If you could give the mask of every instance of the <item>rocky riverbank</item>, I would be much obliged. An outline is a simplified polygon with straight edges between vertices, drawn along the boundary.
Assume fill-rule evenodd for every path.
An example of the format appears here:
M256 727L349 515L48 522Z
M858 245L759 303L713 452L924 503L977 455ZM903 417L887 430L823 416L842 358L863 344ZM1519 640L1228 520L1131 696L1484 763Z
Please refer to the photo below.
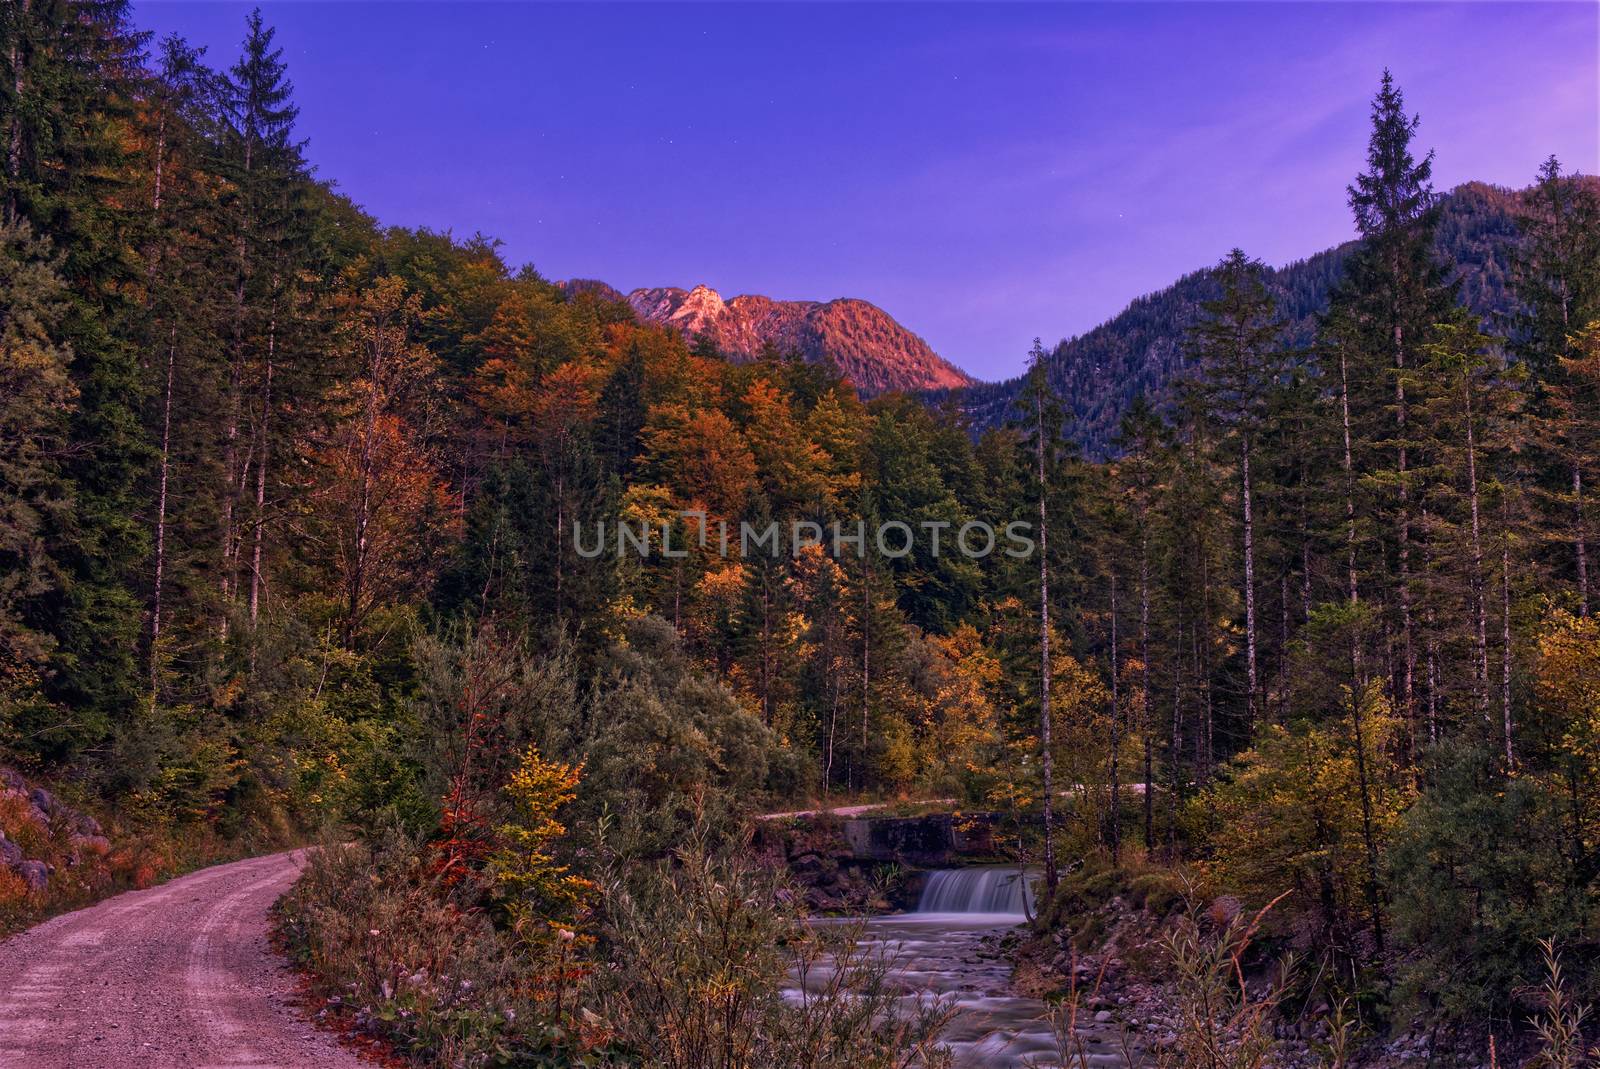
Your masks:
M1324 977L1328 959L1313 936L1296 926L1265 926L1260 937L1226 943L1244 929L1252 929L1253 914L1231 895L1203 896L1174 870L1152 869L1136 873L1093 868L1068 875L1038 923L1008 946L1015 968L1012 982L1017 994L1077 1008L1076 1018L1089 1033L1120 1033L1127 1048L1149 1051L1143 1065L1182 1065L1182 1041L1196 1026L1194 969L1210 961L1221 973L1217 988L1229 1008L1218 1019L1217 1035L1237 1039L1238 1023L1238 981L1244 980L1247 1004L1272 1006L1261 1015L1261 1034L1271 1054L1260 1064L1277 1069L1435 1069L1476 1069L1539 1064L1539 1038L1530 1025L1500 1039L1493 1061L1487 1031L1440 1029L1413 1007L1368 1008L1365 1017L1347 1001L1342 1017L1317 979ZM1186 943L1190 961L1187 968L1176 963L1175 944ZM1207 949L1225 944L1238 953L1207 956ZM1522 1025L1539 1016L1540 1007L1531 1001ZM1297 962L1285 982L1280 967L1291 957Z

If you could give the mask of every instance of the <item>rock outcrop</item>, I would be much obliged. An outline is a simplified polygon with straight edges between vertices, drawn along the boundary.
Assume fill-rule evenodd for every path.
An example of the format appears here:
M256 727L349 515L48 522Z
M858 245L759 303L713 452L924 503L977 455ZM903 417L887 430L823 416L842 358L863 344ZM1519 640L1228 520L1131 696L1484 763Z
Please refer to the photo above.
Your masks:
M32 786L14 769L0 767L0 869L14 874L31 894L43 894L49 887L58 865L76 866L85 861L104 859L113 848L96 817L70 807L51 791L41 786Z

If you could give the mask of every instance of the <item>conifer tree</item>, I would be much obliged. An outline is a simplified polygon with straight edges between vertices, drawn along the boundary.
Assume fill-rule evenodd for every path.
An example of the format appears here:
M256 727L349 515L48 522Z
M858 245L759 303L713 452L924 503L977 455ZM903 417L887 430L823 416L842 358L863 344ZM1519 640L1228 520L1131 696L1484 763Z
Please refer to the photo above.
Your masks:
M1047 890L1053 895L1058 879L1054 847L1055 833L1051 687L1052 683L1050 595L1050 474L1058 435L1059 413L1049 385L1044 352L1037 338L1029 355L1029 397L1032 408L1034 447L1036 458L1037 529L1039 630L1039 756L1041 772L1045 879Z
M54 639L53 669L48 676L50 696L74 709L73 726L58 740L66 749L96 741L131 710L139 689L136 663L141 609L133 588L145 557L146 531L138 519L137 487L149 452L139 419L143 386L134 339L133 260L125 253L134 240L131 198L133 101L141 72L142 36L131 29L126 0L42 0L8 5L0 15L0 112L5 116L5 168L0 203L8 227L27 222L34 238L47 240L60 255L59 273L68 288L54 342L71 354L70 375L77 396L61 468L74 504L70 512L54 511L43 545L61 576L40 621Z
M201 585L196 555L212 524L210 426L203 414L213 406L218 354L223 348L220 313L225 306L227 278L219 266L227 261L214 187L220 81L204 64L203 53L172 34L160 43L159 66L151 83L145 138L148 161L148 238L145 251L147 320L143 339L150 382L146 432L157 453L149 492L153 499L148 594L148 695L151 711L163 697L169 667L183 652L201 609L193 597Z
M1587 470L1594 456L1584 445L1586 408L1571 403L1584 386L1570 378L1566 358L1574 355L1574 342L1600 315L1600 199L1591 180L1562 174L1559 162L1553 155L1541 166L1535 187L1528 193L1520 222L1526 234L1526 251L1515 267L1516 291L1526 307L1516 345L1534 378L1536 413L1547 423L1547 444L1559 473L1549 481L1555 541L1571 543L1579 614L1590 613L1591 564L1588 551L1590 532L1585 496Z
M16 723L19 713L38 699L41 680L53 643L40 609L44 599L55 592L64 578L50 556L45 535L72 505L62 471L71 413L77 398L69 373L70 352L59 338L69 292L57 271L59 260L47 242L35 237L25 219L0 223L0 732L8 722L22 733L33 733L43 725Z
M1266 291L1261 264L1235 248L1215 270L1222 295L1204 305L1205 318L1190 332L1199 377L1196 383L1208 416L1230 442L1237 459L1245 621L1247 691L1245 735L1254 729L1262 694L1258 661L1257 574L1256 516L1260 507L1253 464L1255 447L1265 428L1268 402L1286 374L1286 359L1277 341L1281 328L1272 297Z
M1144 845L1148 855L1154 850L1155 758L1157 735L1152 677L1152 611L1155 562L1152 557L1152 527L1162 488L1162 470L1166 448L1166 429L1141 395L1137 396L1120 425L1118 443L1125 452L1116 472L1120 495L1125 499L1137 542L1138 654L1140 665L1139 700L1144 812Z
M280 49L273 46L275 32L255 9L248 17L242 52L227 78L221 169L229 184L228 211L231 223L235 275L224 440L220 593L223 604L222 635L228 634L228 616L241 594L242 571L248 569L247 610L252 631L259 612L268 521L267 500L274 440L275 384L284 358L279 351L286 323L294 308L289 294L297 276L295 254L302 251L298 197L305 174L300 144L293 139L297 114Z
M1420 120L1406 113L1403 95L1386 69L1371 108L1372 126L1365 171L1348 187L1348 199L1363 241L1335 298L1335 309L1346 309L1361 335L1362 379L1373 384L1388 383L1393 397L1387 408L1391 426L1376 440L1393 459L1386 481L1392 484L1394 498L1389 509L1395 581L1392 585L1401 647L1395 681L1398 703L1408 721L1415 722L1415 674L1417 659L1412 607L1413 555L1413 487L1411 431L1404 371L1416 363L1416 349L1427 341L1429 328L1447 313L1452 301L1431 249L1437 219L1436 198L1431 185L1433 152L1418 159L1411 148Z

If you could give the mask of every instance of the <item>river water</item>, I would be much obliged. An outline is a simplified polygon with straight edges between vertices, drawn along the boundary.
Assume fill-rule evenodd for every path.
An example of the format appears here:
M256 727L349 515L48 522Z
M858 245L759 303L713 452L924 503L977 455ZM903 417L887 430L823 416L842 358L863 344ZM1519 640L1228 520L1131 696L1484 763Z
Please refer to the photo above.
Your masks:
M1011 982L1012 967L1000 944L1006 934L1026 923L1025 903L1031 907L1031 880L1014 867L976 867L931 873L916 911L848 921L860 925L859 948L884 960L889 982L902 993L908 1009L933 996L952 1011L952 1019L939 1038L954 1052L956 1065L966 1069L1018 1069L1022 1067L1086 1069L1121 1069L1126 1063L1113 1052L1111 1037L1092 1031L1087 1036L1087 1062L1074 1057L1063 1061L1046 1003L1014 993Z

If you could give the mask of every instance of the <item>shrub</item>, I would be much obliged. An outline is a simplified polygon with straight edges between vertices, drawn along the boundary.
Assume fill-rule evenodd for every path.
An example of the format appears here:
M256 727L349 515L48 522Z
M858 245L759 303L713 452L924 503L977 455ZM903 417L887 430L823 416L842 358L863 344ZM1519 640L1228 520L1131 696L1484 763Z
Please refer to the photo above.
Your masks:
M1136 875L1128 882L1128 895L1133 904L1158 918L1164 918L1184 905L1185 887L1172 872L1164 870L1154 870Z
M675 858L629 876L615 865L603 881L604 920L599 934L605 965L592 974L590 990L623 1064L643 1064L655 1069L697 1069L709 1065L739 1069L900 1069L913 1065L936 1069L949 1063L933 1038L947 1016L936 1003L918 1000L905 1004L885 984L881 963L862 956L848 928L810 926L780 876L754 866L746 849L712 849L701 828ZM792 979L798 991L788 998L783 990Z
M0 934L6 933L22 926L32 913L28 886L23 879L4 865L0 865Z
M1589 890L1572 882L1561 847L1560 799L1548 796L1536 779L1505 776L1492 747L1449 742L1434 755L1427 788L1401 822L1392 851L1395 933L1408 952L1401 972L1402 988L1424 1006L1456 1021L1526 1017L1527 1007L1518 1005L1516 992L1540 974L1540 939L1552 935L1567 945L1592 945L1588 925L1594 909ZM1580 995L1592 978L1581 966L1571 978Z
M492 912L467 904L462 883L448 884L429 863L430 852L396 830L373 846L325 846L280 906L280 928L295 955L348 1010L357 1026L389 1038L407 1058L426 1066L648 1066L652 1069L697 1069L712 1064L732 1069L936 1069L947 1064L932 1037L945 1018L937 1006L918 1002L907 1010L885 985L879 963L865 959L842 929L811 929L779 877L755 867L745 851L712 851L702 830L676 859L641 868L614 864L604 878L595 940L562 928L551 938L523 938L520 932L536 915L529 909L510 925L495 925ZM791 973L806 981L804 997L785 997Z
M1160 1052L1157 1061L1161 1069L1259 1069L1271 1063L1278 1046L1274 1038L1275 1017L1287 992L1293 959L1282 959L1275 977L1253 995L1246 982L1242 961L1273 902L1250 918L1238 913L1212 935L1189 914L1181 918L1166 942L1173 979L1179 1028L1174 1045Z
M304 875L280 905L280 928L297 959L319 977L328 993L353 1014L355 1025L390 1039L406 1055L427 1066L580 1065L562 1059L562 1052L576 1049L574 1016L563 1004L565 992L547 982L568 975L532 958L497 929L483 909L466 908L427 866L416 842L393 830L373 846L325 846L314 855Z

